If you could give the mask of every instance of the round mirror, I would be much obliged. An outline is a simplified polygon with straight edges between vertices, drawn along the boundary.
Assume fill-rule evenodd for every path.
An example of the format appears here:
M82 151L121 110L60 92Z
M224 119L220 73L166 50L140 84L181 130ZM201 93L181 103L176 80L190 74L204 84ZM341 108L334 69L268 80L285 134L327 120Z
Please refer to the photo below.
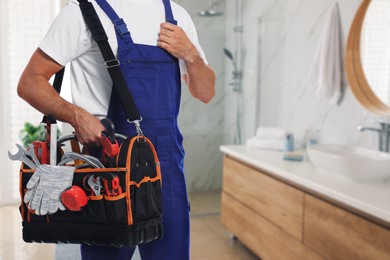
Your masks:
M346 66L348 78L353 92L362 105L375 114L390 116L390 0L363 0L363 1L356 14L349 33L347 48Z

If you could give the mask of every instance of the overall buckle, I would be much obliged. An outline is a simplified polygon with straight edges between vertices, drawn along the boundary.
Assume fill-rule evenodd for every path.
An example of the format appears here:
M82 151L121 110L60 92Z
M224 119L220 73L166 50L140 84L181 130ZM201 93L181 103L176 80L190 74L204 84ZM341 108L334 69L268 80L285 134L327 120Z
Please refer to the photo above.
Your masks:
M130 34L130 32L129 32L125 23L122 18L116 21L115 22L115 28L117 32L118 33L119 33L122 38L127 34Z

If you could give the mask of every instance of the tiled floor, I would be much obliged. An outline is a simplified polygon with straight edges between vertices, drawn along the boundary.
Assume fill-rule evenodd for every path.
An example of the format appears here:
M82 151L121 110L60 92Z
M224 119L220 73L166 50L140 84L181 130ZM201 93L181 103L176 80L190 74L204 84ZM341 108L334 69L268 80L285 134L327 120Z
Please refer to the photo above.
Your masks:
M259 259L237 240L231 238L229 233L219 221L220 196L220 192L209 192L205 193L190 194L191 212L191 260L250 260ZM60 245L58 246L50 244L31 244L22 242L20 216L18 210L17 205L0 207L0 260L80 260L79 245ZM133 260L140 259L138 255L134 255Z

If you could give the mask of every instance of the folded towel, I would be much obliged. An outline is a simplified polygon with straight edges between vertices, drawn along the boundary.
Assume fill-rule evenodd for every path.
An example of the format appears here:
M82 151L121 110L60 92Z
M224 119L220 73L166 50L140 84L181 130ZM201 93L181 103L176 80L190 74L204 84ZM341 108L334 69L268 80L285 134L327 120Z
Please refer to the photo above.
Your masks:
M267 140L284 140L286 137L287 132L284 129L272 127L259 127L256 131L256 136L258 139Z
M255 136L251 138L246 141L246 145L249 147L265 149L278 150L283 150L284 148L284 141L282 140L264 140L260 139Z
M342 46L340 34L340 18L338 5L337 1L332 8L331 13L327 20L319 42L317 47L316 52L309 75L309 82L315 86L317 97L323 97L333 104L337 104L340 100L342 92Z

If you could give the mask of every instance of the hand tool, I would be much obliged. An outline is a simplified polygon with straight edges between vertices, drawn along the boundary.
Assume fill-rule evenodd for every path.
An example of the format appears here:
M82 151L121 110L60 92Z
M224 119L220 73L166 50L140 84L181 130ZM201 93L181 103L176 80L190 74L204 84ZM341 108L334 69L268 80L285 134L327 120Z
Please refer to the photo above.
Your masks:
M49 156L48 152L47 143L42 141L35 141L32 143L34 146L34 152L36 156L41 163L42 164L48 164L50 159Z
M102 146L102 159L104 164L108 167L115 167L116 163L116 156L118 155L119 151L119 147L118 143L115 138L115 129L114 125L111 120L107 118L103 118L100 123L107 129L101 132L101 138L100 142Z
M31 157L36 165L37 166L41 165L41 164L35 153L34 146L33 144L28 144L28 148L25 152L25 154Z
M92 196L100 196L103 189L103 187L101 183L101 179L98 175L98 177L96 177L93 175L88 175L84 177L83 181L83 185L86 190L90 191Z
M61 137L57 140L57 146L59 146L63 143L67 141L76 140L76 138L74 134L68 134L70 135L65 135Z
M104 165L96 158L92 156L88 155L80 154L73 152L67 152L69 153L65 153L62 157L61 160L58 165L64 165L69 162L77 160L85 161L83 162L87 163L94 168L104 168Z
M36 169L37 166L35 165L33 161L32 161L25 155L25 151L23 147L21 145L17 144L15 145L18 147L18 151L17 153L13 155L8 151L8 155L9 159L14 160L19 160L23 162L25 164L31 169Z
M74 185L64 190L61 194L61 201L66 208L67 209L71 211L80 211L88 202L88 198L83 189L82 189L78 186Z
M80 164L75 166L76 169L91 168L91 165L87 163L83 163L83 162Z
M107 196L111 197L120 195L121 193L122 195L122 189L120 185L119 177L113 174L109 174L109 177L105 177L103 178L104 188Z
M88 154L88 151L86 151L88 147L87 146L83 146L82 151L80 151L80 146L76 138L75 134L69 134L71 135L66 135L62 137L59 138L57 142L57 146L59 146L63 145L64 142L69 141L70 141L72 152L80 154L80 153L84 154ZM76 168L82 168L86 166L86 165L82 160L78 159L77 158L74 162Z
M127 136L117 133L115 133L115 138L118 139L122 139L123 141L127 139Z

